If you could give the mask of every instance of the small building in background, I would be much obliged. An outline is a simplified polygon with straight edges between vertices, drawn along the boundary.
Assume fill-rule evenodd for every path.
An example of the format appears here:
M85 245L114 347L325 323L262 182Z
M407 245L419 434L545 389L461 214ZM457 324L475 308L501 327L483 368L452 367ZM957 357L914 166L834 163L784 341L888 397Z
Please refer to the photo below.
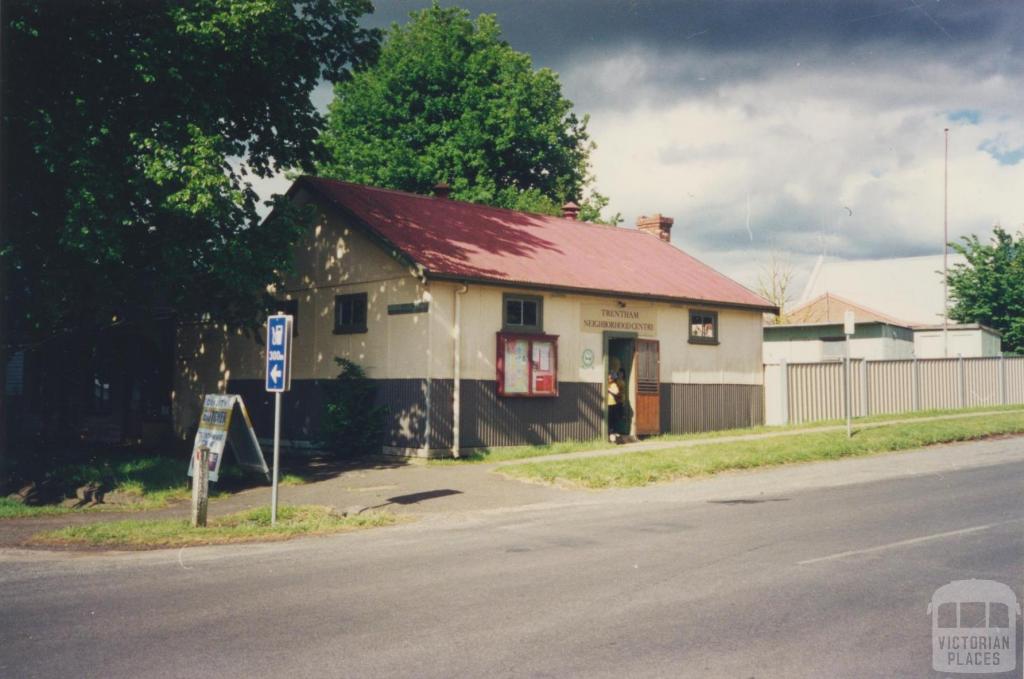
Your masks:
M780 324L766 326L764 330L764 361L772 365L784 359L788 362L811 362L841 360L846 352L843 323L846 312L853 312L857 329L850 346L850 357L872 360L957 357L969 358L998 356L1001 352L1001 334L983 325L950 323L944 333L943 313L942 255L878 260L830 261L819 258L796 306L785 311ZM950 265L964 261L961 255L950 255Z
M948 328L948 334L944 333L944 329L941 325L919 326L914 328L914 354L917 358L970 357L992 357L1001 355L1001 334L997 331L981 324L951 324Z
M840 361L846 356L846 346L843 322L838 323L786 324L764 327L763 355L765 364L776 364L784 360L789 363ZM910 359L914 357L914 333L909 327L879 321L856 322L849 349L851 358L873 360Z
M885 314L830 293L825 293L787 313L782 324L766 326L764 330L764 363L778 363L783 359L789 362L813 362L841 360L846 354L844 319L846 312L854 312L856 332L851 341L850 357L872 360L899 359L913 358L914 352L914 334L909 325Z

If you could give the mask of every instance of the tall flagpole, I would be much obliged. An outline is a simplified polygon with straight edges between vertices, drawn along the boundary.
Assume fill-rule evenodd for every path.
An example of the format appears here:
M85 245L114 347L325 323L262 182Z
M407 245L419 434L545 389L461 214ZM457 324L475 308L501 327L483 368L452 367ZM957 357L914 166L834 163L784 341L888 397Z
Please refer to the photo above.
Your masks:
M943 300L944 304L943 309L943 337L944 357L948 358L948 313L949 309L948 292L948 174L948 150L949 128L945 128L944 186L944 223L943 246L943 276L944 296Z

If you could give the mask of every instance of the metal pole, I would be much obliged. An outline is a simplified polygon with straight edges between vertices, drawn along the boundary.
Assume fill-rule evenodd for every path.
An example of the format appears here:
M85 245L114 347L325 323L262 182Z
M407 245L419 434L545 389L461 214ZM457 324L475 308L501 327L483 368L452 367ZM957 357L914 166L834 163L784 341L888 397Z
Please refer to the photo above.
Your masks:
M277 391L275 396L274 434L273 453L272 505L271 512L271 525L275 526L277 521L278 499L279 463L280 449L280 431L281 409L281 392Z
M944 132L945 138L944 167L944 224L943 247L943 284L944 296L943 319L943 335L944 357L948 358L948 265L948 150L949 128L945 128Z

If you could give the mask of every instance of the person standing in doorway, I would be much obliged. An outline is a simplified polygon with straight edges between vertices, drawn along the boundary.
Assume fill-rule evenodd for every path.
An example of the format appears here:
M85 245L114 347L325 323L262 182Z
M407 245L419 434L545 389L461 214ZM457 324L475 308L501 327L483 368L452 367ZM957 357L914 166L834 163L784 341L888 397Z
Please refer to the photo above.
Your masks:
M625 392L626 387L620 359L616 357L612 357L609 362L610 371L608 376L607 393L608 417L608 428L610 440L618 443L621 432L624 412Z

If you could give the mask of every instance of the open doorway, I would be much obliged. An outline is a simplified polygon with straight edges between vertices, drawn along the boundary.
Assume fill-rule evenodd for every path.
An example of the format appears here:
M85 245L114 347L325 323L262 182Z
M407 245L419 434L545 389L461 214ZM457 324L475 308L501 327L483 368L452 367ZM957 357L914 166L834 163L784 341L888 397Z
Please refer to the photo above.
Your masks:
M607 340L606 405L607 430L610 440L617 441L626 439L633 435L633 407L632 398L633 368L635 348L635 339L631 337L612 337Z
M640 437L660 434L660 353L658 340L640 339L634 336L608 336L606 340L606 430L610 440L617 442L630 441Z

